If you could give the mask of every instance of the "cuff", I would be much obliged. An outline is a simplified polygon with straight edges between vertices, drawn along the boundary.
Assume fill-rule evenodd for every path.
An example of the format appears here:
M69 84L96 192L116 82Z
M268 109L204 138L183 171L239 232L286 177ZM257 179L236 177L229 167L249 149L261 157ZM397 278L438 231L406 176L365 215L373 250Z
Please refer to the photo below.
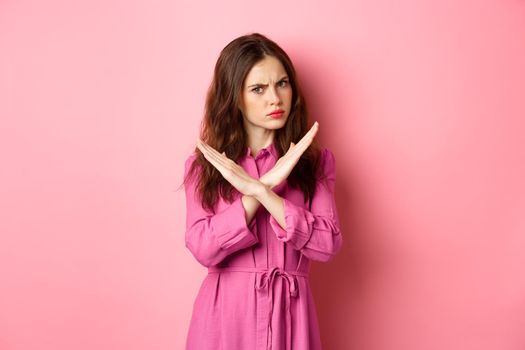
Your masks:
M236 248L233 250L239 250L250 246L258 242L258 238L256 234L256 222L254 217L249 226L246 224L245 211L242 202L242 196L240 196L231 203L227 208L213 216L211 226L214 228L217 241L222 249Z
M302 249L309 240L311 236L314 219L314 215L302 207L296 205L287 199L283 197L284 209L284 214L286 225L286 229L283 229L271 214L268 221L276 234L278 240L291 244L294 248L298 250Z

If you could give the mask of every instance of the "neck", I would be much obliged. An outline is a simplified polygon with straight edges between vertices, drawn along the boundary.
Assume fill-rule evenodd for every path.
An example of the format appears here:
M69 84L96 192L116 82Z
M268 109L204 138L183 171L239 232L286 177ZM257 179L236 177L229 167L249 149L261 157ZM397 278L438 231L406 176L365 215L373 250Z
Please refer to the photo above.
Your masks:
M258 143L253 143L249 145L249 147L251 151L251 155L254 157L257 155L260 150L264 148L268 148L273 142L273 138L272 140L264 142Z

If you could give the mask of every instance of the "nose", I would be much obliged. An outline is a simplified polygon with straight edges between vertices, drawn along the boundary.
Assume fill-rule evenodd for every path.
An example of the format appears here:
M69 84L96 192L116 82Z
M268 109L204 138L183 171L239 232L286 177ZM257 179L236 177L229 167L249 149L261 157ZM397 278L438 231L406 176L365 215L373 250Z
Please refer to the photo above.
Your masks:
M277 90L275 87L271 87L269 90L269 99L270 103L277 105L280 103L281 99Z

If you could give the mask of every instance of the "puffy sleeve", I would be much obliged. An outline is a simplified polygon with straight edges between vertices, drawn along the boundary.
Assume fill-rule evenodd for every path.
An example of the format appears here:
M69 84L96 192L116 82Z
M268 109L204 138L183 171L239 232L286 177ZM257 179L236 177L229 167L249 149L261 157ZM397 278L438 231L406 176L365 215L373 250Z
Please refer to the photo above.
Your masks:
M325 262L330 260L340 249L342 245L342 238L334 194L336 170L335 167L335 158L332 152L325 148L321 154L321 164L326 175L326 182L323 180L317 182L316 192L312 199L310 211L293 203L284 197L284 212L286 228L282 228L272 215L269 216L269 222L279 240L286 242L312 260Z
M242 195L236 199L227 207L218 213L210 212L202 207L200 201L200 197L195 190L197 185L195 176L191 176L185 185L186 207L186 221L185 244L197 261L206 267L216 265L230 254L255 244L259 241L256 232L256 220L252 220L248 227L245 216L245 210L242 203ZM184 178L188 174L191 164L196 157L195 153L188 157L185 163Z

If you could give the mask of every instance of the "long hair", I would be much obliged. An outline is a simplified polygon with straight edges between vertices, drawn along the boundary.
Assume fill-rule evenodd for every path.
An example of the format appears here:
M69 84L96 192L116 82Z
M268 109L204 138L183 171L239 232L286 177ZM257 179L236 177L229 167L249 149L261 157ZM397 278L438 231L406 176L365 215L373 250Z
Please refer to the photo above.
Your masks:
M262 34L254 33L236 38L223 48L216 63L212 81L207 92L203 119L201 125L200 138L220 153L225 152L226 156L237 163L247 152L247 135L244 128L242 112L238 107L245 78L253 66L267 56L273 56L281 62L287 72L292 90L291 110L285 125L281 128L275 130L274 141L280 158L289 149L291 142L297 143L305 135L312 125L309 120L307 107L291 60L282 48ZM183 184L197 172L199 176L196 188L200 195L202 206L208 210L213 210L220 196L230 203L233 201L233 193L235 189L205 157L196 146L195 151L197 156L191 166ZM286 180L289 187L298 187L303 192L305 203L314 196L317 178L323 175L319 173L320 149L315 137L311 144L303 154Z

